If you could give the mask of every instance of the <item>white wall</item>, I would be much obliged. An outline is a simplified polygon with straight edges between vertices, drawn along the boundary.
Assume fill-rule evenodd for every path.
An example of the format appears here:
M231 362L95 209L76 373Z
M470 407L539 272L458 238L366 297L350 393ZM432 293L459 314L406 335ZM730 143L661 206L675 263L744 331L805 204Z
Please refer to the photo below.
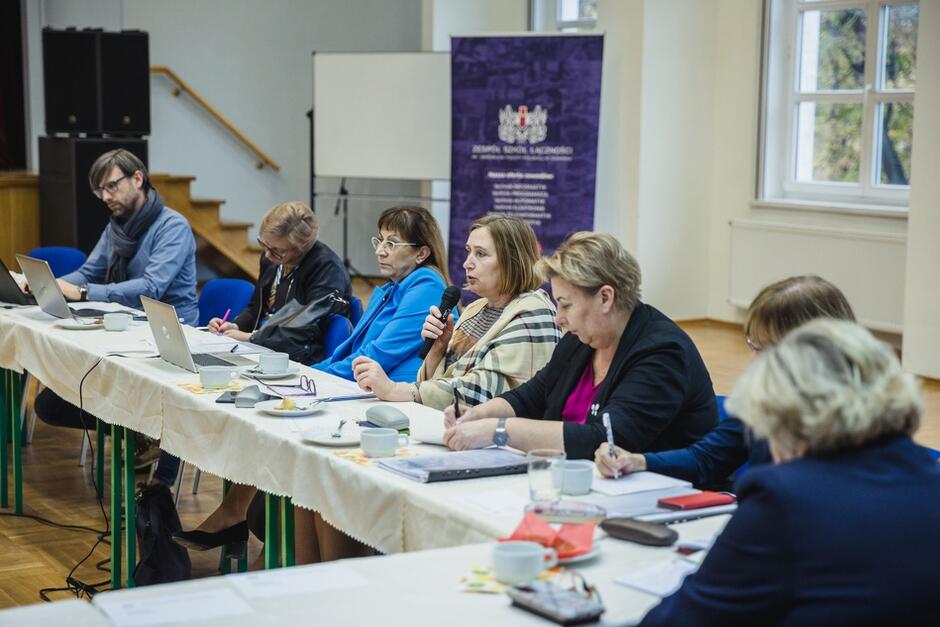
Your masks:
M905 367L913 372L940 379L940 262L940 159L940 35L940 2L921 2L918 40L917 77L912 164L912 186L910 206L904 325L903 358Z
M239 0L27 0L39 5L40 24L31 24L30 31L37 34L42 26L96 26L108 29L135 28L150 32L150 64L169 66L279 164L282 171L256 170L254 155L186 96L174 99L171 86L163 76L151 78L151 107L150 166L153 171L195 175L193 195L226 199L223 214L226 219L258 222L262 214L275 203L293 199L310 201L308 111L312 102L312 51L389 51L421 49L420 0L281 0L274 2ZM373 233L377 213L387 204L350 202L350 246L353 263L368 274L375 274L374 259L368 237ZM339 252L340 226L332 211L334 199L328 197L318 204L323 239ZM415 194L417 185L388 182L354 181L348 185L352 193ZM30 48L30 77L41 81L41 57ZM338 181L324 180L322 190L337 189ZM33 127L32 146L43 129L41 122ZM42 102L31 95L31 113Z

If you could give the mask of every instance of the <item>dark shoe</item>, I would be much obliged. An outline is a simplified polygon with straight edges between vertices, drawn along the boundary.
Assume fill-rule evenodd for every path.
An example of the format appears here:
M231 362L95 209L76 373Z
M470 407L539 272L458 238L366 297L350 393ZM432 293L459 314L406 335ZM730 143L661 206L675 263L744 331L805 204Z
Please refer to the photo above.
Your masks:
M176 543L193 550L204 551L225 545L225 556L234 559L240 559L245 556L247 550L248 526L246 521L241 521L235 525L214 533L206 532L198 530L182 531L173 534L172 538Z

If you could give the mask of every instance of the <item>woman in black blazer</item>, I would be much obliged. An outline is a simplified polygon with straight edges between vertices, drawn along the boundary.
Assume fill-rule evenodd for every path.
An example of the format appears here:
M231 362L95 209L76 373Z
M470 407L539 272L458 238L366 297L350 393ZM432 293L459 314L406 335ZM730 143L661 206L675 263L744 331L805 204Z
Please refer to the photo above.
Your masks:
M609 234L582 232L570 236L553 255L540 261L540 270L549 277L558 307L556 321L567 332L556 348L549 363L526 384L471 409L463 409L458 419L452 407L445 410L445 444L456 450L505 444L521 450L544 448L564 449L569 458L591 459L606 435L602 422L603 413L609 413L616 445L628 450L656 451L689 445L712 429L719 419L711 379L693 342L674 322L653 307L640 302L640 271L636 260Z

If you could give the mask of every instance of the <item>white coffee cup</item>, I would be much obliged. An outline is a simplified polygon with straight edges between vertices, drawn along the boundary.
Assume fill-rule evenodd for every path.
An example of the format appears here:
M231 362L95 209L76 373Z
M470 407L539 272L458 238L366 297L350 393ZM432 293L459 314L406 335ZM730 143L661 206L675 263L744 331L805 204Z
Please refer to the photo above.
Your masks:
M372 458L391 457L395 455L397 448L407 446L409 442L408 436L400 435L398 431L388 428L366 428L361 430L360 439L360 446L365 456Z
M108 331L123 331L127 329L132 318L132 315L120 312L112 312L103 315L104 328Z
M552 548L543 546L534 542L524 541L499 542L494 548L492 557L493 563L494 575L500 582L511 585L526 583L538 577L546 569L557 565L557 552Z
M289 365L289 357L288 353L270 352L259 353L258 367L263 374L279 374L287 372Z
M227 388L233 376L236 372L236 368L225 366L203 366L199 368L199 378L203 388L207 390Z
M562 492L567 495L584 495L590 493L594 474L594 463L587 460L568 460L563 463L563 483Z

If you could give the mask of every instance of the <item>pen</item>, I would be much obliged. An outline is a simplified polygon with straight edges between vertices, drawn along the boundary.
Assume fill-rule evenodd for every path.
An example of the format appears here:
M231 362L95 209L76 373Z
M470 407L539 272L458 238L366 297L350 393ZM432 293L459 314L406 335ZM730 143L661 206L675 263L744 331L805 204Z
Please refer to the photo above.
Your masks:
M612 461L616 461L616 449L613 436L609 412L603 412L602 419L606 432L607 439L609 447L609 454ZM618 479L620 475L618 470L614 469L614 478Z
M456 383L452 382L452 390L454 402L454 409L455 419L459 419L461 416L459 408L459 398Z
M226 322L231 312L231 308L228 308L225 313L219 324L219 330L218 334L222 334L221 329L222 327Z
M230 350L231 353L237 352L236 351L239 345L237 343L235 344L234 344Z

